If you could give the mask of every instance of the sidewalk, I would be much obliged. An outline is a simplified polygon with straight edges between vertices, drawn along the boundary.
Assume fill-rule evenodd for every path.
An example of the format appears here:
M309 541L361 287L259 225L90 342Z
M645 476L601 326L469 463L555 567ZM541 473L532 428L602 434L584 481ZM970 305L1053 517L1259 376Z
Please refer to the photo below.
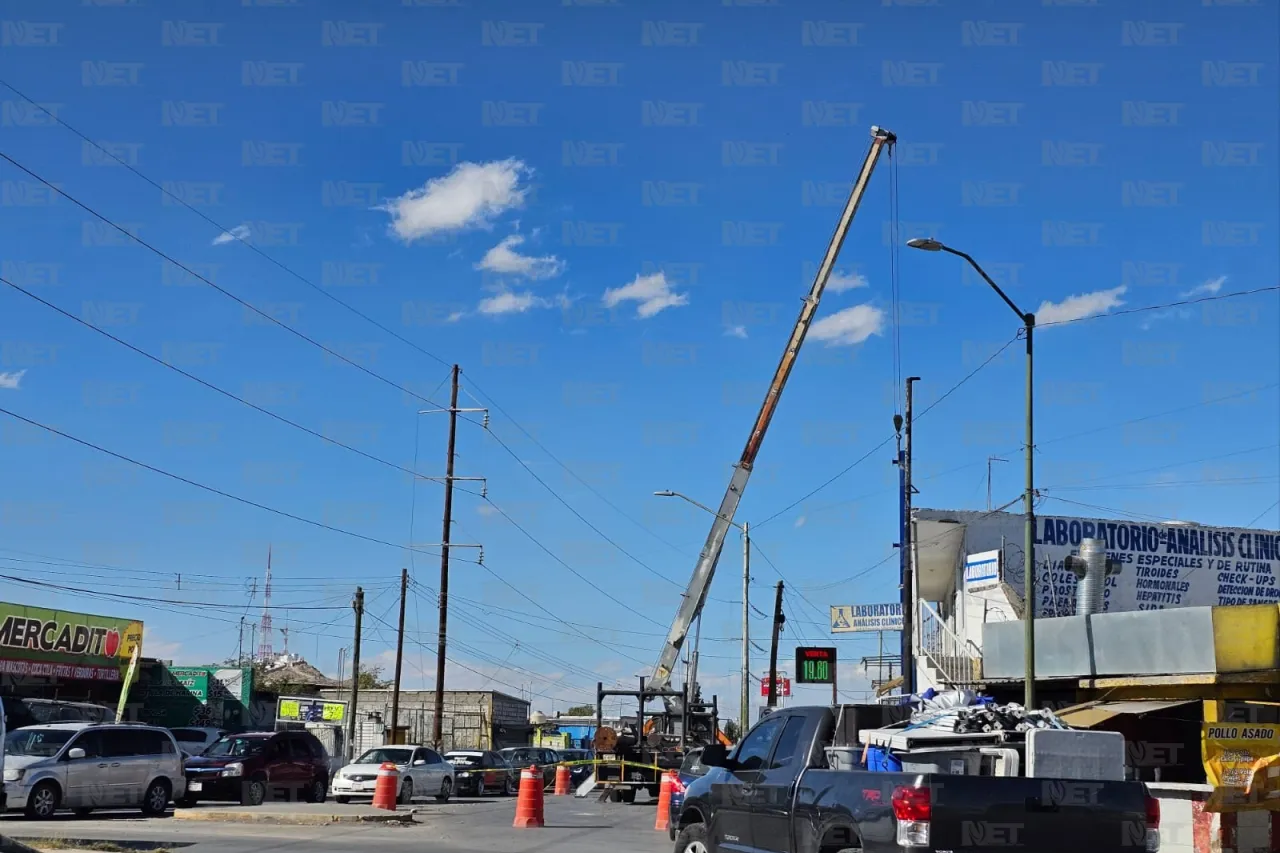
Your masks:
M305 826L340 824L413 823L415 814L423 810L417 807L399 807L394 811L376 809L366 804L342 804L268 803L254 807L246 807L235 804L221 804L211 803L188 809L174 809L173 820L231 823L260 823Z

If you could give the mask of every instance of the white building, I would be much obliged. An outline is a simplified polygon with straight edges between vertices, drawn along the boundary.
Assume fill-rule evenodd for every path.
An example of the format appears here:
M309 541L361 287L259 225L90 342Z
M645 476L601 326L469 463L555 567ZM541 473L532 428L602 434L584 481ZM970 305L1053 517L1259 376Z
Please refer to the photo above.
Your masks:
M1121 520L1044 515L1036 517L1036 617L1074 615L1076 576L1064 567L1064 558L1078 552L1081 538L1105 539L1109 558L1120 562L1120 573L1107 578L1103 612L1111 612L1241 604L1280 603L1280 532L1203 526L1190 522L1150 523ZM1024 517L1019 513L920 509L913 512L913 553L917 606L914 628L918 689L972 681L982 654L983 624L1020 619L1023 611L1024 569Z

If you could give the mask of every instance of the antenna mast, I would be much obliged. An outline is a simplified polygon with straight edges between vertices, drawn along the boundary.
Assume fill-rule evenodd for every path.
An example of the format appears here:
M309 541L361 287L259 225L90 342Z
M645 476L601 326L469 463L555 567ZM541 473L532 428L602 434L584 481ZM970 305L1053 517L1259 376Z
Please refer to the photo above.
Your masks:
M264 591L264 602L262 614L260 621L260 643L258 649L258 658L261 663L270 663L274 658L272 643L272 619L270 610L271 588L271 547L269 544Z

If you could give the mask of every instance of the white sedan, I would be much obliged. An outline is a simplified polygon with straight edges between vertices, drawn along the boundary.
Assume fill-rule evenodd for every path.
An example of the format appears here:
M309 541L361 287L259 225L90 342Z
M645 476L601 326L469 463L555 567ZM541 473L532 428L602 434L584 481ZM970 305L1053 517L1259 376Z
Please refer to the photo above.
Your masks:
M448 801L454 790L454 768L431 748L411 745L387 745L368 750L352 763L341 768L332 781L331 792L336 802L345 803L356 797L372 797L375 792L379 768L384 763L394 763L400 771L397 799L400 804L408 804L417 796L433 796L441 802Z

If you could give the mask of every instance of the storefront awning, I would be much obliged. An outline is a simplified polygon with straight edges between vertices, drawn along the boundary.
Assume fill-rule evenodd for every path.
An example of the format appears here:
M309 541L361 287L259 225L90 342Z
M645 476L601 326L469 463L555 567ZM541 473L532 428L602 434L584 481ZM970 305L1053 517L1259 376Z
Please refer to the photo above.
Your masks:
M1145 701L1091 702L1070 707L1055 713L1067 725L1077 728L1088 729L1120 715L1131 715L1138 716L1194 703L1201 700L1153 700Z

